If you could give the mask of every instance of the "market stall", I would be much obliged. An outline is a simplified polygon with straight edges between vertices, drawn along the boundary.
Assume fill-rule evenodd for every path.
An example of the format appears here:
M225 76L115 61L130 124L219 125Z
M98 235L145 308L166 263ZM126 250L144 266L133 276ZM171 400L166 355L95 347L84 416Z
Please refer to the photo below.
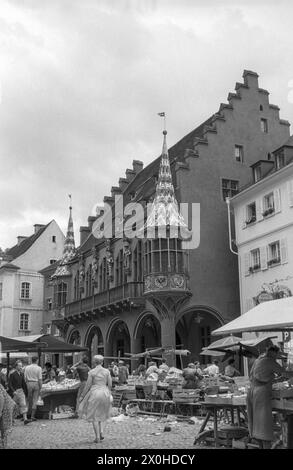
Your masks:
M217 335L234 334L247 332L256 333L272 332L273 333L289 331L293 329L293 297L289 297L261 303L236 319L217 329L212 332L213 335ZM274 442L273 447L282 444L282 447L293 448L293 379L285 380L281 377L278 382L273 384L272 399L272 409L279 414L278 418L281 427L280 438L277 442ZM241 340L241 343L245 346L250 340ZM291 375L290 371L286 371L287 378Z
M47 419L51 419L54 412L57 407L62 406L68 406L75 409L77 395L80 384L79 380L69 379L65 379L60 383L55 382L57 381L52 381L43 385L41 390L40 397L43 403L37 407L37 418Z

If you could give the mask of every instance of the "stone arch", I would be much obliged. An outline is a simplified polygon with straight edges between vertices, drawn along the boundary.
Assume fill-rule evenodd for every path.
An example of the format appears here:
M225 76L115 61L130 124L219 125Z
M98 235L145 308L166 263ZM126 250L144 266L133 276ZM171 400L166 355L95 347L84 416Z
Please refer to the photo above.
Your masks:
M129 327L125 321L118 317L113 319L110 324L107 331L106 337L106 341L108 345L108 351L110 355L115 357L119 356L123 357L126 352L129 353L131 352L131 339L129 331Z
M157 347L161 347L161 327L160 322L156 315L153 314L153 312L145 311L138 318L135 325L133 337L135 346L135 353L144 352L148 348Z
M222 315L217 311L214 308L202 305L193 305L182 311L179 315L176 322L176 333L180 338L183 349L188 349L191 353L191 355L184 359L185 364L188 362L192 362L199 359L202 363L207 363L208 357L200 355L202 348L208 346L212 341L211 332L225 323L224 322Z
M88 328L85 334L84 344L88 349L88 353L89 357L90 365L92 364L92 360L94 355L99 354L104 355L104 344L103 335L101 330L99 326L95 324L91 324Z

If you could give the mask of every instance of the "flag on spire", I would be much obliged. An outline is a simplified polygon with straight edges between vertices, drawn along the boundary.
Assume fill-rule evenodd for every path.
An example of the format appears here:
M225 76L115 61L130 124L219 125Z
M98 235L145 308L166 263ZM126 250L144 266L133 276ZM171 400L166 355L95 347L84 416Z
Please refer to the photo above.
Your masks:
M161 112L157 114L160 116L161 117L165 117L165 112Z

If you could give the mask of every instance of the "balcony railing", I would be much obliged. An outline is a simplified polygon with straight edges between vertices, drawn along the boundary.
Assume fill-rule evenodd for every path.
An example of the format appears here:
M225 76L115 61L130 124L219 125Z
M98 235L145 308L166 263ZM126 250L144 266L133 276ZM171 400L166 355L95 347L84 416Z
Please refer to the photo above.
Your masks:
M76 315L88 311L92 311L95 309L116 303L125 300L129 298L134 298L141 297L143 293L143 282L131 282L126 284L112 288L107 291L101 292L91 296L68 303L65 307L65 317Z

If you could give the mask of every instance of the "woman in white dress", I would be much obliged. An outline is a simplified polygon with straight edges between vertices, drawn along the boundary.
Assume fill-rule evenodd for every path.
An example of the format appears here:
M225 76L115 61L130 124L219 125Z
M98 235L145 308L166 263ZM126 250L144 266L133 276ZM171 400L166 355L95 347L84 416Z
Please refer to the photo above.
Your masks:
M80 398L80 403L78 413L80 418L85 418L87 421L92 422L96 438L94 442L98 442L103 440L103 423L111 416L111 405L112 397L111 393L112 381L110 373L108 369L106 369L102 366L104 359L102 355L96 355L93 360L95 365L94 369L90 370L84 390Z

